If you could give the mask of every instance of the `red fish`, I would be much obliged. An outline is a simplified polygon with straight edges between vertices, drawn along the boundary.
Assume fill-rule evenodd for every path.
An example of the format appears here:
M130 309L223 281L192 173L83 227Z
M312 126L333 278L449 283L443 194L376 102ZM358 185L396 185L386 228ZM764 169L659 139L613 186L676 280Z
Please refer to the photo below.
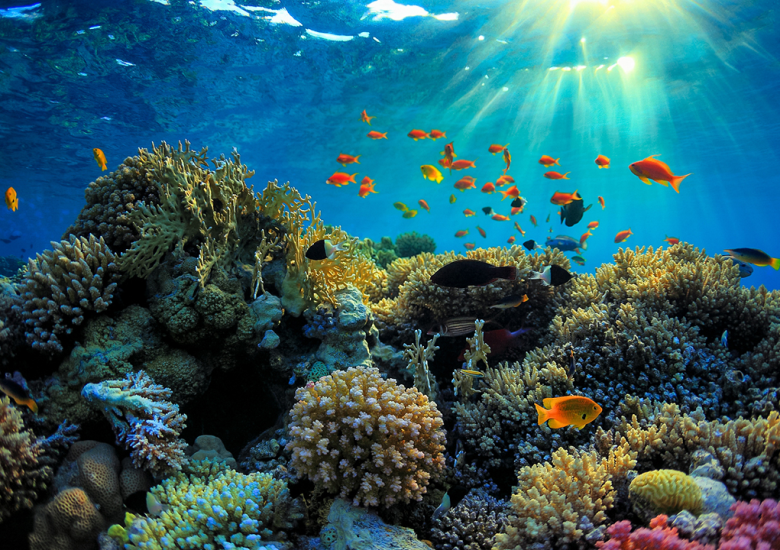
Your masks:
M520 232L522 236L525 236L525 232L521 227L518 222L514 222L514 227ZM533 219L533 216L532 217Z
M505 147L503 151L503 158L506 164L506 166L504 170L503 169L503 174L507 174L506 173L509 169L511 165L511 155L508 149L508 148Z
M508 240L507 241L508 244L512 244L514 243L516 239L515 236L510 236Z
M603 197L602 196L598 196L598 201L602 208L603 210L605 207L605 202Z
M609 168L610 164L610 159L607 157L603 155L598 155L596 159L595 158L595 163L598 165L599 169L604 168Z
M490 194L494 193L496 189L495 188L494 184L492 182L488 182L482 187L481 191L484 193Z
M493 144L489 147L488 151L494 155L505 150L508 145L508 144L504 146Z
M580 246L583 250L587 250L587 246L586 242L589 237L593 235L592 234L588 229L580 238L579 240Z
M359 163L359 158L361 155L354 156L345 154L340 154L337 158L337 162L345 166L352 163Z
M464 177L455 183L453 186L461 191L471 188L476 188L474 179L470 179Z
M473 250L475 247L475 243L467 242L465 244L464 242L464 247L469 250Z
M498 179L496 183L497 185L502 186L511 183L515 183L515 181L511 176L507 175L503 175L498 178Z
M689 173L683 176L675 176L667 165L661 161L653 158L660 155L652 155L643 160L632 163L629 167L631 171L642 181L651 186L651 180L665 186L670 185L679 194L679 186L682 180L692 174Z
M430 213L430 208L426 201L422 199L420 199L419 201L418 199L418 204L428 212Z
M530 218L530 220L534 226L535 227L537 227L537 221L533 215L531 215Z
M549 171L544 174L544 177L548 179L556 180L563 179L570 179L566 176L571 172L567 172L564 174L560 174L559 172L553 171Z
M681 241L677 238L671 237L665 236L667 237L663 240L666 242L671 246L678 244Z
M552 197L550 201L553 204L561 206L565 205L577 200L583 200L578 194L576 189L574 193L565 193L556 191Z
M509 188L505 191L500 191L500 192L503 196L502 201L508 197L510 197L514 199L518 198L520 194L520 192L516 185L513 185L513 186Z
M335 172L331 177L326 180L327 184L335 185L337 187L350 183L356 183L354 178L357 174L357 173L350 175L343 173L339 172Z
M474 168L475 166L474 161L465 160L461 159L462 160L453 161L450 168L457 170L461 170L467 168Z
M494 214L492 217L493 220L498 221L508 221L510 218L507 216L498 214Z
M419 130L414 129L408 133L408 136L416 141L419 139L424 139L428 137L428 135L425 131Z
M429 135L430 139L435 140L439 138L446 138L446 133L435 129L434 129L430 131Z
M483 238L486 238L486 233L481 227L477 226L477 229L480 234Z
M377 117L374 116L368 116L366 110L363 110L361 114L361 121L365 122L370 125L371 124L370 120Z
M459 238L462 237L466 236L469 232L468 230L460 230L455 233L455 237Z
M510 211L510 215L516 215L523 212L523 207L512 207Z
M629 236L633 235L633 234L630 228L627 230L621 231L616 234L614 241L616 243L621 243L626 241Z
M475 212L469 209L465 209L463 212L466 217L470 217L475 215Z
M592 221L587 225L588 229L593 229L598 228L599 224L599 222L597 221Z
M551 156L544 155L538 160L539 164L543 165L543 166L548 168L554 165L559 165L559 162L558 162L560 158L554 160Z
M382 133L375 131L370 131L367 135L369 138L377 140L378 139L388 139L387 136L387 132L383 133Z
M372 180L366 175L361 182L361 184L358 195L362 198L366 198L369 193L377 193L374 188L374 180Z
M451 169L451 162L449 159L445 158L443 159L439 159L438 162L442 167Z

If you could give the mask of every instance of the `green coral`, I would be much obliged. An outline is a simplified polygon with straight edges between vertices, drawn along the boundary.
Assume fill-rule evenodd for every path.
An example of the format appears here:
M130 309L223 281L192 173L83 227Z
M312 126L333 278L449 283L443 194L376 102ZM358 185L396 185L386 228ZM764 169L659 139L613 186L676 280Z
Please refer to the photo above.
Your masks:
M424 252L431 253L435 252L436 245L432 237L426 234L420 235L414 231L401 234L396 237L395 246L398 257L412 257Z

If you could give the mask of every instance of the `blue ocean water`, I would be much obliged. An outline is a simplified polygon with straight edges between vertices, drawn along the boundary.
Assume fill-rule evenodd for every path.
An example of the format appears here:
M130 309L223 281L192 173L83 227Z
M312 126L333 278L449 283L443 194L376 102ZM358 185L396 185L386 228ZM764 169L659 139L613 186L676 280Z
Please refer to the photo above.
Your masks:
M151 142L189 140L196 147L208 146L212 157L236 149L256 174L251 181L259 192L268 180L287 181L316 200L324 221L373 240L413 230L433 236L438 251L463 251L464 240L484 247L566 234L578 239L590 221L598 221L578 272L592 271L623 246L661 246L667 234L716 254L727 248L752 247L780 257L776 231L780 108L780 49L776 5L772 0L561 0L417 2L321 0L317 2L205 0L138 1L0 2L0 187L14 186L19 196L19 211L2 210L0 225L0 255L29 255L60 239L83 205L83 189L101 174L91 154L95 146L105 151L110 170ZM509 216L509 200L479 190L503 174L504 160L487 152L490 144L508 144L513 158L510 173L528 203L523 213L499 222L482 215L483 206ZM678 175L690 174L677 192L657 184L645 185L628 170L628 164L656 154ZM449 175L439 185L422 177L420 165L437 163L445 143L453 142L458 159L474 160L477 167ZM593 206L573 229L562 226L550 197L554 191L576 191ZM324 182L336 170L373 178L377 193L360 199L356 183L339 189ZM757 268L743 284L780 288L780 274L769 267ZM537 161L542 154L562 159L556 170L569 173L569 180L549 181ZM446 139L412 141L408 131L446 131ZM452 185L466 173L477 178L476 188L460 193ZM340 153L360 155L360 163L344 168L335 161ZM392 204L400 200L419 213L408 220ZM599 153L611 158L611 168L600 171L593 161ZM630 228L634 234L623 244L613 243L616 232ZM370 140L369 131L387 132L388 140ZM359 119L364 108L374 118L370 127ZM430 205L430 213L416 206L421 198ZM466 239L454 238L455 231L469 229ZM527 234L524 239L512 225L515 220ZM462 215L467 208L478 212L474 218Z

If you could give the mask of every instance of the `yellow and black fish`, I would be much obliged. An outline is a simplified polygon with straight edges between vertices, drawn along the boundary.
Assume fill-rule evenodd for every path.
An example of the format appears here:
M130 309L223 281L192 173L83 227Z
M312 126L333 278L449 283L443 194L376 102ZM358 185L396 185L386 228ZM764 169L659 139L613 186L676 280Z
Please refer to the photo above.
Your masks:
M26 389L10 378L0 378L0 390L13 400L19 405L27 405L36 415L38 411L38 405L31 397Z

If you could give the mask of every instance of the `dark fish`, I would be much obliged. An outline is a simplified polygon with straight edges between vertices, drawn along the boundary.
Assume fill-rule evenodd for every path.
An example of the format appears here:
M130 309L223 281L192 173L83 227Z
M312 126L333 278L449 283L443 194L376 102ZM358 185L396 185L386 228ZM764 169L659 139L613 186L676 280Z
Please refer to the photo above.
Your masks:
M532 251L537 248L541 249L542 247L537 244L534 240L528 240L523 243L523 245L527 250Z
M511 204L511 207L516 208L522 208L527 204L527 200L521 197L518 197L513 200Z
M27 390L14 380L9 378L0 378L0 390L20 405L27 405L34 413L38 413L38 406L32 398Z
M0 238L0 242L1 241L6 244L8 244L12 241L10 239L2 238Z
M444 266L431 276L431 281L439 286L457 288L466 288L470 286L484 286L498 279L516 280L517 276L517 270L515 266L494 266L483 261L466 259L454 261Z
M21 233L19 230L15 230L11 233L10 238L11 240L15 240L21 237Z
M127 508L139 515L143 515L148 513L146 502L146 497L147 491L141 490L133 493L124 499L124 503Z
M566 226L570 227L578 223L582 218L585 212L591 208L592 204L585 208L583 206L584 201L581 199L577 199L561 207L560 215L562 224L565 221Z
M330 240L325 239L314 242L308 249L305 254L306 257L311 260L316 260L333 259L337 251L344 250L346 249L345 244L333 245Z
M542 280L545 285L552 286L558 286L564 284L574 277L567 270L556 265L550 265L544 269L541 273L537 272L533 272L529 278L531 280L535 279Z
M492 207L483 207L482 210L485 214L490 216L494 215L494 211L493 211Z

